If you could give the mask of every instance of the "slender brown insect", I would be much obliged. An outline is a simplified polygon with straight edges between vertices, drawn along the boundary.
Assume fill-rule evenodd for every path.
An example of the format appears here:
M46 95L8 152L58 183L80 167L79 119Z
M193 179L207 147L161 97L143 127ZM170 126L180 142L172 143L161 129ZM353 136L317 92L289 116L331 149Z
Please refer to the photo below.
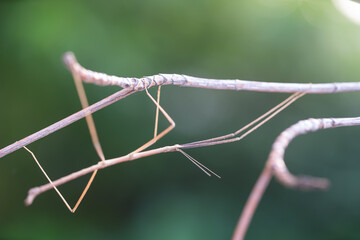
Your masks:
M172 130L175 126L175 122L169 115L160 105L160 93L162 85L170 84L184 85L189 84L189 76L179 75L161 74L149 77L139 79L135 78L123 78L104 74L91 71L84 68L76 61L75 56L71 53L66 53L64 57L65 62L72 74L83 110L89 106L88 102L82 82L91 83L102 86L107 85L117 85L124 88L132 88L137 91L141 90L145 90L146 94L156 106L156 111L154 133L154 137L137 149L129 154L139 153L148 148ZM209 176L214 175L220 178L220 176L212 171L201 163L182 150L182 149L208 146L232 142L240 140L255 130L299 98L305 94L305 92L296 92L279 104L261 116L237 131L223 136L195 142L179 145L180 146L177 150ZM32 152L28 148L24 147L30 153L45 176L51 185L58 194L66 206L71 212L75 212L84 197L102 164L100 164L93 172L87 184L74 207L72 208L48 176ZM100 159L100 162L105 164L106 160L98 136L92 114L85 116L93 145ZM158 126L159 110L171 124L158 134ZM220 89L231 86L236 87L236 82L229 80L219 80L215 85ZM157 99L156 101L147 90L153 86L158 86ZM194 82L193 80L192 84L201 86L201 81ZM250 129L239 136L238 135L248 129Z

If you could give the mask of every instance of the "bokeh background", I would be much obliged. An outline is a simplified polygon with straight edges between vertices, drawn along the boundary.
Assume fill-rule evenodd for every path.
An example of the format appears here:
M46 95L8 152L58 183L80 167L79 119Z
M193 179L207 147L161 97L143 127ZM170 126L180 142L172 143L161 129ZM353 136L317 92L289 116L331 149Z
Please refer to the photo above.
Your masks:
M1 1L0 6L0 147L4 147L81 109L71 76L60 59L63 53L70 50L74 52L81 64L90 69L119 76L138 77L160 73L177 73L204 77L304 83L359 81L360 61L360 28L339 13L330 0L256 0L192 1L188 0L114 1ZM0 160L0 239L230 239L239 216L249 193L263 167L273 141L280 132L298 120L314 117L359 117L360 93L345 93L332 95L307 95L244 140L232 144L189 150L187 152L221 175L221 179L209 178L179 153L162 154L119 165L100 171L85 199L75 214L69 212L53 190L38 197L32 206L26 208L23 203L29 188L46 183L46 180L29 154L23 148ZM286 155L286 162L293 173L328 177L333 185L326 192L304 192L286 189L275 181L271 183L251 223L247 239L360 239L360 151L359 144L360 128L352 127L318 132L299 137L289 146ZM287 97L287 94L280 94L222 91L165 86L162 90L162 105L177 123L177 127L153 147L183 143L218 136L235 131ZM125 155L144 143L152 137L155 108L144 92L139 92L102 110L94 115L102 145L107 158ZM53 180L100 161L91 144L85 121L82 120L28 146L37 156ZM87 176L59 188L73 206L89 177ZM86 85L89 100L93 103L119 90L117 87L102 87ZM162 116L160 123L160 129L167 127L167 123Z

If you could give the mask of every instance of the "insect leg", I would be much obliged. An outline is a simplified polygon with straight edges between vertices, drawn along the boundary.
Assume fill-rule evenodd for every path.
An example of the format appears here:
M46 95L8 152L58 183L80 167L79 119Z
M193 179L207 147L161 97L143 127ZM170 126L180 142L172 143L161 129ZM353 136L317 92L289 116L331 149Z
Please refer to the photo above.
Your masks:
M91 114L90 114L86 116L86 121L88 126L92 141L94 147L97 153L101 160L101 161L105 161L104 153L103 152L98 136L93 118ZM84 87L79 74L75 69L71 69L77 92L79 96L81 104L83 109L88 107L89 106L87 98L85 92Z
M155 100L148 91L146 87L145 88L146 93L152 101L157 107L157 111L160 110L168 121L169 121L170 124L171 125L157 135L158 116L158 114L156 114L155 126L154 137L143 145L131 153L131 154L140 152L149 147L164 136L169 132L175 127L175 123L171 117L168 114L160 105L159 103L160 99L160 90L158 90L158 95L157 99L158 101Z
M47 179L59 196L69 210L70 211L73 213L75 212L90 186L96 174L97 170L97 169L94 171L88 183L79 199L76 204L74 208L71 208L67 201L66 200L56 186L55 186L50 178L42 167L41 165L32 151L31 151L26 147L23 148L28 151L32 156L38 166Z

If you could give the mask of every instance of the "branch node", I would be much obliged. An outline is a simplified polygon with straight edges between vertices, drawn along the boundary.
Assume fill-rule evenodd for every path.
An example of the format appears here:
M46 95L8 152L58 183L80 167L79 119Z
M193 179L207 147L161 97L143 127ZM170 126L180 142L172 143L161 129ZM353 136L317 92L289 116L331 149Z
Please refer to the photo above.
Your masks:
M35 187L31 189L28 192L28 194L25 200L25 202L24 200L26 206L30 206L33 202L36 197L41 193L41 189L39 187Z

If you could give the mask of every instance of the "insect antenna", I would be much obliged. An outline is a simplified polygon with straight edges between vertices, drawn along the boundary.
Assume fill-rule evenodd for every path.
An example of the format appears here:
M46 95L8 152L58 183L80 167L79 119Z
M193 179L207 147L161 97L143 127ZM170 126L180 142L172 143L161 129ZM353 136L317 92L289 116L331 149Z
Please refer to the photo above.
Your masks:
M177 149L177 151L179 151L181 153L187 158L200 169L206 174L209 176L211 176L212 173L215 177L222 178L219 175L214 172L198 161L182 150L181 149Z

